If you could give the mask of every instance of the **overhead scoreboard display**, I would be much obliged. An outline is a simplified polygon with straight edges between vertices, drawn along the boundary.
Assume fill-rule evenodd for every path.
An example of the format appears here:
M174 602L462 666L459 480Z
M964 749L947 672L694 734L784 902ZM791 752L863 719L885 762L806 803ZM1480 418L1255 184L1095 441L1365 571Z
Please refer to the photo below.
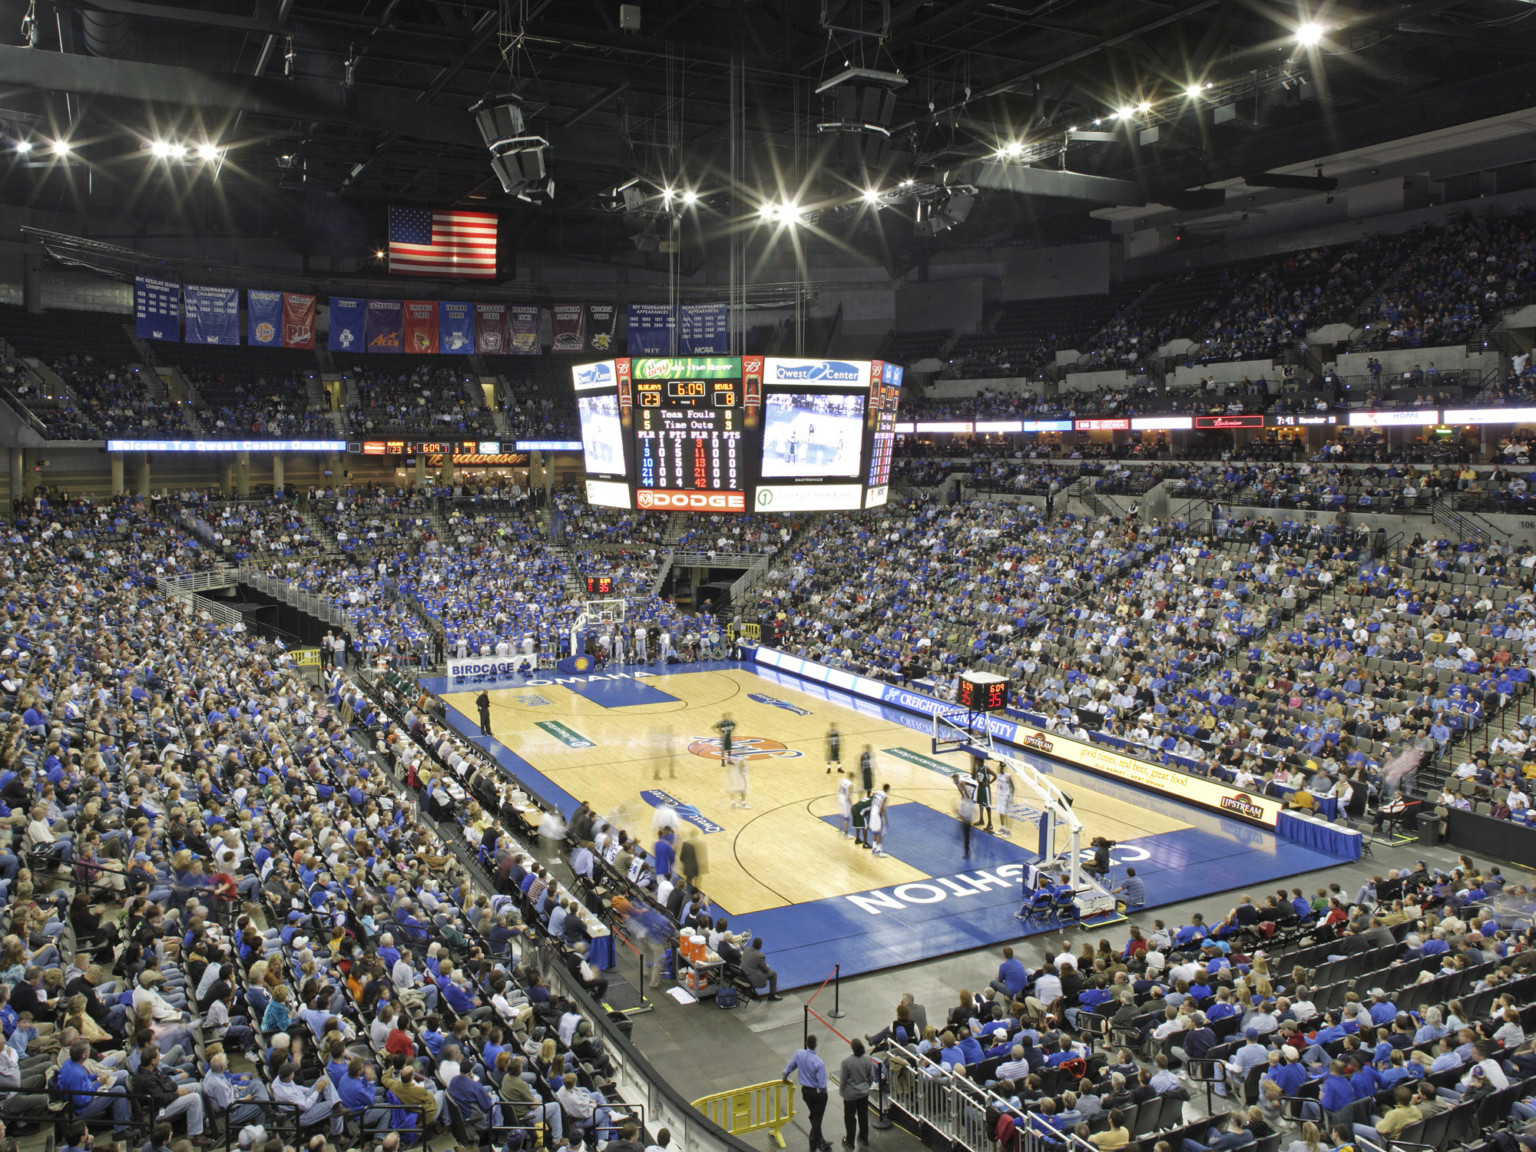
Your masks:
M631 369L635 399L634 417L635 505L639 509L745 512L748 476L742 442L745 409L741 360L726 356L633 359Z
M705 512L793 512L876 507L886 503L902 368L884 362L747 357L624 358L573 367L573 382L581 424L589 503L614 507Z

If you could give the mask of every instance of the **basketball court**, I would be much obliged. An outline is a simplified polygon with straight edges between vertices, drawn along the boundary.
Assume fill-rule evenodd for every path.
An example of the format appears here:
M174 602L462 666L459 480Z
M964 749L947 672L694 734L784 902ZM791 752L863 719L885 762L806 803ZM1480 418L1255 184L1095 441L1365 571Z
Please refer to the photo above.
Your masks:
M591 676L549 674L511 678L490 686L492 738L480 737L474 700L481 687L443 693L451 724L567 814L581 799L650 846L653 808L664 804L679 810L684 836L696 838L708 862L701 886L734 927L761 936L783 988L819 983L837 962L848 975L1017 938L1026 932L1016 917L1027 866L1040 857L1039 814L1019 787L1011 839L975 830L965 857L953 773L970 768L967 754L934 756L929 720L774 672L725 662L675 672L630 666ZM1257 883L1331 864L1334 859L1237 822L1062 766L1052 780L1071 794L1085 844L1096 835L1116 842L1114 881L1131 865L1147 882L1149 906L1174 902L1211 888L1211 866L1230 884ZM860 751L868 744L874 756L875 789L891 785L886 856L877 857L841 836L836 771L826 772L826 732L833 723L840 731L843 769L857 776ZM750 809L732 807L715 724L728 712L736 723L733 743L748 765ZM1052 850L1065 850L1064 831Z

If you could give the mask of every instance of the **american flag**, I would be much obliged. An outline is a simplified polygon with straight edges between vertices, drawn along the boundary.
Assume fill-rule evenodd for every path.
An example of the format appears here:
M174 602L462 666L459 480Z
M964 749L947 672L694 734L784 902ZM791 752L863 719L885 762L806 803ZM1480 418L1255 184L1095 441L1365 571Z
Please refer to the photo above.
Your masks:
M390 273L411 275L494 278L496 271L497 217L494 213L433 210L411 207L390 207L389 212L388 253Z

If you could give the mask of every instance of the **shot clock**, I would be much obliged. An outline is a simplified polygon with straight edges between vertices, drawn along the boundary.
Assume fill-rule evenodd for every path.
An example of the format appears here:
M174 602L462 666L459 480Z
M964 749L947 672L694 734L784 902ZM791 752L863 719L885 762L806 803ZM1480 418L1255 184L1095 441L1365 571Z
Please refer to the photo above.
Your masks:
M992 673L976 672L963 672L959 680L958 703L971 712L993 712L1005 709L1009 702L1010 680Z

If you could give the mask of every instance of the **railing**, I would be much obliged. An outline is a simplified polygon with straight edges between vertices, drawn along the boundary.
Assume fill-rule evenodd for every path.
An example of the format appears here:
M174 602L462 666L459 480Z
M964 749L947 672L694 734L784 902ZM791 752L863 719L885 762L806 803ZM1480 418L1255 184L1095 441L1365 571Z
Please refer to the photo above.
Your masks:
M157 586L160 591L168 593L191 593L233 586L240 581L241 570L235 567L226 566L181 576L157 578Z
M897 1051L887 1057L883 1064L890 1107L898 1109L919 1125L929 1129L953 1149L964 1149L968 1152L995 1152L996 1145L987 1124L988 1107L992 1104L1013 1113L1007 1102L959 1073L912 1051Z
M254 589L287 604L312 617L334 627L346 628L350 626L348 614L332 605L328 599L303 592L287 582L258 571L252 566L242 566L239 572L239 581Z
M780 1148L786 1147L781 1129L795 1118L795 1087L786 1081L776 1080L747 1086L698 1098L693 1104L705 1117L734 1136L766 1129Z
M672 560L675 565L698 567L719 567L752 568L762 561L765 554L753 553L706 552L692 551L673 551Z
M1470 540L1480 545L1486 545L1492 542L1493 537L1490 533L1475 524L1466 516L1452 509L1447 500L1436 500L1431 509L1431 516L1436 525L1455 531L1462 541Z

